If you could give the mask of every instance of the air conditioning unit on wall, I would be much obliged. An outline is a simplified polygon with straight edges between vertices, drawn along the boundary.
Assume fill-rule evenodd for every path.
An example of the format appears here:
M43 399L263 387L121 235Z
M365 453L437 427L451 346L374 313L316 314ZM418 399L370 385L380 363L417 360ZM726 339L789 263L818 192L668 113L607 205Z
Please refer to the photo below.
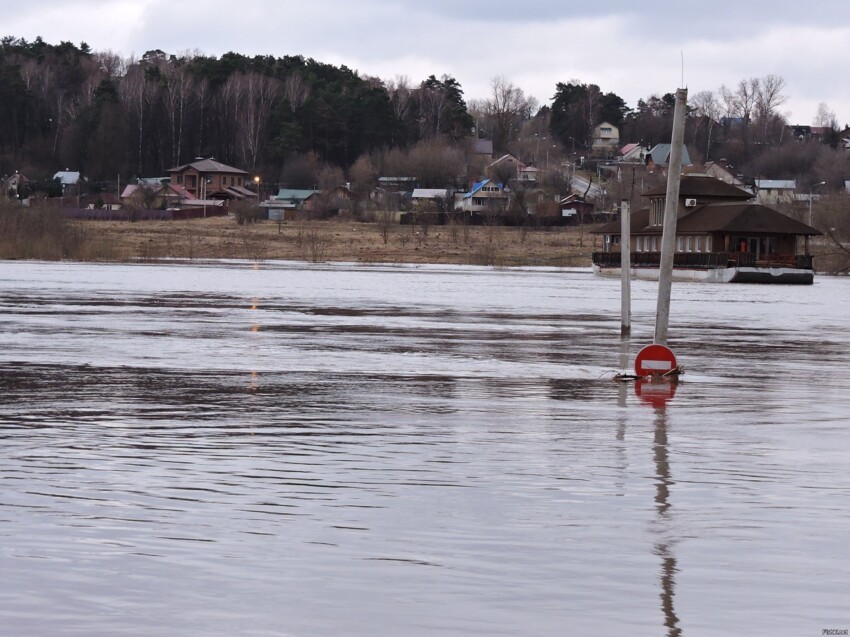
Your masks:
M693 198L688 198L686 199L685 200L685 207L695 207L697 204L697 200Z

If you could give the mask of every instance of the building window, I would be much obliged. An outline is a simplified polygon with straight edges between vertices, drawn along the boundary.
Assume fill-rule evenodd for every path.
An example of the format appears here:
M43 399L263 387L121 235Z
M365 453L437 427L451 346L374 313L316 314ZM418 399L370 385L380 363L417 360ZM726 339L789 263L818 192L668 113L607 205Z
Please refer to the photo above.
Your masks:
M684 240L682 236L678 236L677 239L677 246L676 251L678 252L682 252L683 250Z
M711 250L711 237L710 235L705 237L705 252L710 252Z
M697 235L694 239L695 248L695 252L701 252L702 241L702 237Z
M183 182L183 176L182 174L177 176L177 182L178 184L182 184Z
M651 202L650 226L663 226L664 209L664 199L656 199Z
M686 252L691 252L692 250L692 237L687 235L686 240Z
M636 238L635 245L635 251L637 252L641 252L643 243L642 238L643 240L643 238L639 236Z

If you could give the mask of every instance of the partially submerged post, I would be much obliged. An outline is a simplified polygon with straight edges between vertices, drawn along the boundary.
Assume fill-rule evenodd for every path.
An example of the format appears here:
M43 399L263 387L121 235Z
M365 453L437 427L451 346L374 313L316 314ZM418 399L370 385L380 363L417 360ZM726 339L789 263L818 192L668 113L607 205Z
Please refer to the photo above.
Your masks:
M630 203L626 200L622 200L620 209L621 221L621 239L620 243L621 261L621 336L626 336L630 334L630 254L631 250L630 243Z
M654 343L667 346L673 265L676 242L676 232L681 173L682 151L684 136L687 89L676 90L676 97L667 185L663 224L662 245L659 272L659 282Z

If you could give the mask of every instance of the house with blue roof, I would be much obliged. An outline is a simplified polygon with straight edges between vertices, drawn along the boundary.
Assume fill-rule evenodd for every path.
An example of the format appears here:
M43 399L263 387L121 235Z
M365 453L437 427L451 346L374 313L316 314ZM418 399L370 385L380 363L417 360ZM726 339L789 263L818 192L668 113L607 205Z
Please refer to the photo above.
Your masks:
M647 167L651 169L656 166L661 167L665 167L669 164L672 148L672 144L656 144L649 152L646 156ZM689 166L693 165L686 147L683 143L681 161L682 166Z
M462 193L458 202L460 210L467 212L502 212L507 208L510 196L503 184L498 183L490 179L486 179L480 182L475 182L467 193Z

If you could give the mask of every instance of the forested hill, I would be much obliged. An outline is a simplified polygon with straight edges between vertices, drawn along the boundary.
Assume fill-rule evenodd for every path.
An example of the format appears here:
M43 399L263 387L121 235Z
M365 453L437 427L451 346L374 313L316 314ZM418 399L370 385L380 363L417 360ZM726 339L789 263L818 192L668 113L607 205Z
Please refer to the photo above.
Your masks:
M198 54L175 56L156 49L137 59L124 59L113 53L94 52L85 44L30 42L6 36L0 43L0 174L22 167L72 167L94 178L122 175L162 175L166 169L200 156L211 156L253 171L280 164L291 154L313 152L326 162L347 168L361 155L379 148L403 147L440 135L456 140L470 135L473 124L459 84L452 77L429 77L413 89L401 82L389 88L376 78L363 77L344 66L338 67L298 56L272 57L228 53L217 58Z
M576 79L554 83L550 103L542 105L503 77L492 77L488 96L466 103L462 86L451 76L435 74L423 79L381 79L300 56L247 56L232 52L216 57L195 53L174 55L156 49L129 60L111 52L94 52L84 43L49 44L38 38L31 42L10 36L0 39L0 177L18 170L39 180L62 168L79 171L91 180L114 180L119 176L165 176L166 170L204 155L261 175L266 180L302 187L316 183L318 169L351 170L359 164L360 172L394 175L415 174L422 187L444 187L477 178L489 160L472 154L471 135L491 140L496 156L508 152L556 177L549 167L575 162L592 152L594 129L605 121L619 130L618 144L638 143L646 147L670 141L674 95L651 95L631 109L620 96ZM784 79L770 74L716 89L691 92L685 137L694 162L724 159L743 174L840 183L846 162L836 163L831 158L842 137L834 115L823 103L819 109L819 143L789 148L789 142L816 137L789 126L782 113ZM818 164L837 168L827 177L815 175Z

